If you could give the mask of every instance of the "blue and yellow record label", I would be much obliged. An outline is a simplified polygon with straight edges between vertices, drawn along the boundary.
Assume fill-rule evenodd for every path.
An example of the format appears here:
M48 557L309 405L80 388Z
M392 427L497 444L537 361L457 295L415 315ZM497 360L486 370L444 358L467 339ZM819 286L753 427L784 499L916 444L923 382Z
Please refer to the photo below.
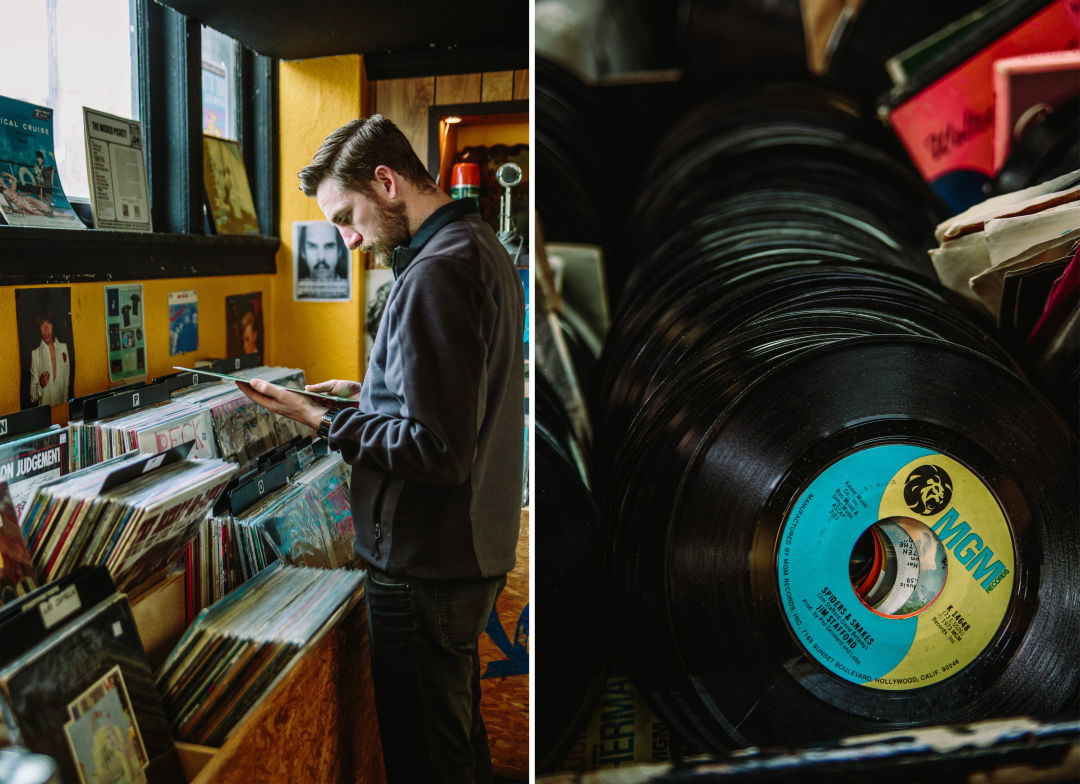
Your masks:
M941 453L910 445L885 445L866 448L838 460L816 477L796 500L781 529L777 557L778 582L783 609L792 630L806 651L826 669L853 683L881 690L906 690L939 683L965 668L988 646L1000 626L1012 597L1015 566L1013 539L1004 512L986 485L964 465ZM852 549L869 528L877 531L873 573L856 587L851 569ZM874 579L878 593L886 597L873 610L867 601Z

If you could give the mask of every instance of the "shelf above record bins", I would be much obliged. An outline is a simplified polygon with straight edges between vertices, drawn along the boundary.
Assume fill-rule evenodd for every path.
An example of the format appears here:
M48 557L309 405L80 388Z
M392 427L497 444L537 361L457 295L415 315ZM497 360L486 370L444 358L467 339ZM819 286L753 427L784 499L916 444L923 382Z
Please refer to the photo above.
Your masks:
M120 232L103 230L69 230L0 226L0 285L33 285L59 283L130 280L252 274L272 274L276 271L275 257L281 241L276 237L248 235L239 236Z

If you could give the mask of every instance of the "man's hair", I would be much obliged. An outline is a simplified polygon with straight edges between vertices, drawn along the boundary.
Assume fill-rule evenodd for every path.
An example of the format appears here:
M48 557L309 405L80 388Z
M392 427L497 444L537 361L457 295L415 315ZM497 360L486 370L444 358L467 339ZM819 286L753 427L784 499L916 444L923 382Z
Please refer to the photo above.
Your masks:
M320 183L327 178L332 178L353 189L365 193L369 192L377 165L386 165L421 190L434 190L437 186L405 136L396 125L379 113L366 118L359 118L351 121L329 135L315 154L311 163L299 171L300 188L308 197L314 197Z

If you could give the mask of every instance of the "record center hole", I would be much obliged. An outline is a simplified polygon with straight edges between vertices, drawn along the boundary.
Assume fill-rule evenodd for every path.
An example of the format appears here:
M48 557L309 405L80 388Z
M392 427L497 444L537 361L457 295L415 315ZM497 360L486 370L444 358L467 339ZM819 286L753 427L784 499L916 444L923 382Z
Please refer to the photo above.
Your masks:
M879 520L864 531L856 541L849 558L849 572L852 586L860 601L878 615L889 618L907 618L921 613L936 600L944 588L948 566L945 548L936 534L922 522L907 517L892 517Z

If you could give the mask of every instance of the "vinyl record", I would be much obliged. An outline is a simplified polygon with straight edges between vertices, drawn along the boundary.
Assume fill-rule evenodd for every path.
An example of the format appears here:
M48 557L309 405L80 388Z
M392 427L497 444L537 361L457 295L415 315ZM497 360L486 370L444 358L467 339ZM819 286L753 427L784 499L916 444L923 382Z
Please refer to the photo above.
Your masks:
M549 241L586 242L604 245L607 241L606 188L611 163L607 158L609 146L604 143L604 121L596 114L596 105L579 79L568 70L539 55L536 62L537 195L537 204L543 226L545 239Z
M646 555L663 579L673 646L697 701L693 715L715 717L736 745L795 743L893 727L968 721L994 716L1054 714L1077 688L1077 590L1071 578L1080 562L1075 522L1078 511L1072 480L1077 474L1076 444L1063 424L1024 382L985 357L940 341L909 337L852 339L809 351L775 366L744 390L695 446L667 516L665 546ZM884 522L901 521L911 532L893 540L896 553L916 549L922 568L908 564L894 580L932 581L920 603L874 610L859 598L850 572L854 547L866 531ZM945 576L934 582L932 565L944 563Z
M610 656L610 635L607 623L609 602L602 569L603 544L598 511L570 453L539 420L534 430L537 526L535 560L537 569L536 625L541 628L545 643L536 649L536 690L543 693L543 710L536 713L535 744L538 771L552 771L584 728L599 699Z
M861 266L769 257L768 262L742 258L741 264L658 293L613 327L604 355L605 374L597 396L606 403L596 411L597 463L603 465L611 449L618 449L626 422L641 406L659 382L684 360L709 351L741 330L770 325L773 330L804 329L811 338L825 328L844 329L847 334L911 334L943 338L985 352L1007 365L1012 363L1003 349L972 321L963 316L969 309L959 298L915 276L865 263ZM755 339L769 341L770 331ZM811 320L832 318L833 322Z
M599 500L623 654L638 691L690 751L808 742L870 731L1062 710L1078 689L1077 656L1070 642L1080 630L1070 576L1080 562L1075 487L1078 444L991 333L987 319L937 283L925 256L941 208L907 164L898 162L851 106L826 90L783 87L709 101L675 123L648 166L628 229L635 260L603 350L594 407L593 486Z

